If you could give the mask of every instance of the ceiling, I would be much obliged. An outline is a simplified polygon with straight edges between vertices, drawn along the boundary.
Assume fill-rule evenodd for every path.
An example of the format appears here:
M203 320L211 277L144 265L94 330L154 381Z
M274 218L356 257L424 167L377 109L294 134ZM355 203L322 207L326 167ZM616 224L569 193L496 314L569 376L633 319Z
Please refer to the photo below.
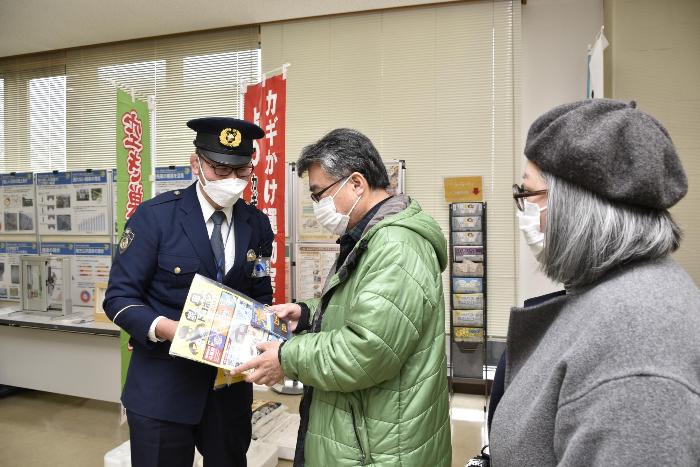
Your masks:
M116 1L96 0L0 0L0 57L163 35L316 16L452 1L452 0L259 0L254 1L232 0L120 0Z

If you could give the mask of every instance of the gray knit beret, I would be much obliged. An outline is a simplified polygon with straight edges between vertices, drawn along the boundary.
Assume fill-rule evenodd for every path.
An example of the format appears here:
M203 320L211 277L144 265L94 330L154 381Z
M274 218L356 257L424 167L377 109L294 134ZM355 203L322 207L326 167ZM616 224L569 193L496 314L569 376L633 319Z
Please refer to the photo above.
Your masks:
M608 99L588 99L555 107L538 118L530 127L524 152L527 158L543 170L598 194L608 200L660 209L670 208L687 193L687 178L668 132L655 118L637 109L634 102L629 103Z

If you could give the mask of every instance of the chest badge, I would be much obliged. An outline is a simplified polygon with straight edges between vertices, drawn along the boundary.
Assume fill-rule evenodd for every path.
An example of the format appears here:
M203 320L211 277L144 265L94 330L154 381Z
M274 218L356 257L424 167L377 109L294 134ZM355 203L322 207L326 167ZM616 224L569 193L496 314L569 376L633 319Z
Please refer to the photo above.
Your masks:
M257 256L254 250L252 249L250 249L247 251L246 258L248 262L252 262L256 260L257 258Z

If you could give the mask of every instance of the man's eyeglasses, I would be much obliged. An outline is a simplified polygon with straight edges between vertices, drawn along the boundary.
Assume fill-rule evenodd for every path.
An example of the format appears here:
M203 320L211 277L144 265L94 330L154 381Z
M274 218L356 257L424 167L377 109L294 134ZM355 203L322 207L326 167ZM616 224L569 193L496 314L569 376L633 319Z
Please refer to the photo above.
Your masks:
M320 200L322 195L328 190L332 187L334 186L342 180L345 178L341 178L316 193L311 193L310 196L313 201L318 203Z
M546 189L542 190L530 191L525 190L522 185L514 184L512 187L513 192L513 196L516 206L520 211L524 211L524 199L533 196L545 194L549 191Z
M220 164L216 164L211 161L200 155L201 160L202 160L208 165L209 165L217 176L226 177L230 175L235 172L237 177L243 179L250 177L253 171L253 166L254 165L250 164L246 166L238 167L233 167L226 165Z

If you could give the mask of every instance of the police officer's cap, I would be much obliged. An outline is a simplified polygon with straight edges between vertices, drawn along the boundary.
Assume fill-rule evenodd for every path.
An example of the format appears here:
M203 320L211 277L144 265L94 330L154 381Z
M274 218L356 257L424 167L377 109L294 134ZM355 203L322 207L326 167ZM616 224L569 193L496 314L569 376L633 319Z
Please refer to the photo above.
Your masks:
M187 126L197 132L194 144L200 154L213 162L231 166L239 166L248 164L254 151L253 140L264 137L264 132L259 126L243 120L225 117L208 117L195 119L187 121Z

